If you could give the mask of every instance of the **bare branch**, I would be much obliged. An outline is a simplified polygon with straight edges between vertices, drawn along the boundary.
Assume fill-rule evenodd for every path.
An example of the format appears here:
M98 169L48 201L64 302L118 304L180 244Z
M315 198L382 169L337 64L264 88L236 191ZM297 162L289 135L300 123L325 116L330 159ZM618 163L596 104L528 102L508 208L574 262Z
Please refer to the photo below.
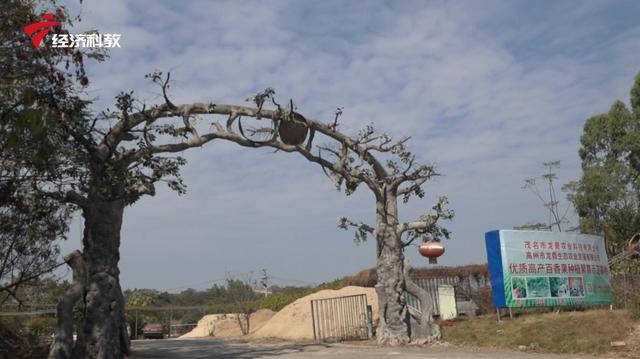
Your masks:
M339 220L339 228L346 229L348 229L348 227L353 227L364 230L365 231L373 235L375 230L375 228L363 222L354 222L345 217L341 217Z
M403 247L406 247L410 245L417 239L424 237L425 234L420 231L408 231L405 233L410 233L409 237L407 240L403 241Z
M432 166L423 165L416 169L412 173L406 174L407 170L413 165L414 157L412 156L409 161L407 169L401 174L397 176L392 184L393 188L397 188L397 194L403 197L403 202L406 204L412 195L418 196L420 198L424 197L424 192L421 186L434 176L438 176L439 175ZM404 182L410 182L410 184L402 188L398 188Z
M419 186L434 176L440 175L435 170L434 166L423 165L408 174L402 174L398 176L393 182L393 186L397 187L404 183L414 181L413 185L408 188L400 189L398 193L399 195L404 194L411 191L411 187ZM412 165L414 159L410 159L410 164Z
M169 87L170 77L170 72L167 72L167 75L164 82L162 84L162 91L165 102L169 107L170 108L175 108L175 106L170 100L168 96L167 91Z
M394 151L394 149L410 140L410 137L406 137L397 142L390 146L389 145L393 140L387 136L383 134L384 135L374 137L361 143L368 145L364 146L366 151L388 152ZM369 143L376 140L380 140L380 142L375 144Z
M362 222L354 222L345 217L341 217L338 222L338 227L342 229L346 230L350 227L355 227L356 231L354 235L354 241L357 243L365 242L367 240L367 236L370 235L375 236L375 228Z
M86 207L88 203L88 199L77 192L72 190L67 191L64 195L60 193L56 192L48 192L43 190L35 189L44 195L48 197L52 198L58 201L66 203L71 203L77 205L82 208Z
M436 224L439 217L437 214L433 216L428 216L423 219L410 222L406 222L401 224L398 228L398 233L403 233L409 230L418 231L416 232L424 231L428 229L432 226Z
M315 137L315 129L311 128L313 129L310 129L309 137L307 141L306 147L305 147L307 151L311 151L312 150L314 135Z
M155 187L153 183L149 181L150 182L140 182L135 188L135 192L140 195L147 195L154 196L156 192Z
M449 219L453 218L453 211L445 208L448 203L448 200L445 196L441 196L436 204L431 209L429 212L421 216L418 220L410 222L405 222L399 225L397 229L398 234L402 235L405 231L413 231L424 234L425 233L434 230L439 219ZM447 236L449 232L445 232L441 234Z
M335 116L333 124L329 127L334 131L336 131L338 125L338 121L339 117L343 114L343 109L345 108L339 108L341 107L337 108L335 112Z
M348 168L347 164L348 160L348 150L355 148L359 151L365 161L376 164L386 177L386 173L378 162L352 139L342 134L332 131L325 125L317 121L307 120L308 127L313 131L317 131L337 140L343 144L342 154L335 164L311 153L308 142L305 146L298 146L288 145L275 140L275 133L273 140L262 142L252 141L232 130L233 121L241 116L257 117L258 109L232 105L220 105L196 103L187 105L180 105L173 109L164 108L163 110L153 109L146 112L131 115L132 122L142 123L141 118L177 117L179 114L184 115L186 108L190 114L216 114L229 116L226 130L217 123L213 123L214 131L197 137L192 137L183 142L158 145L154 145L148 136L144 136L148 147L144 150L152 153L175 152L183 151L189 148L198 147L214 139L225 139L246 147L270 147L287 152L298 152L310 161L314 162L354 183L364 182L378 194L380 193L379 186L377 182L365 173L357 169ZM278 118L279 114L275 111L262 109L262 117ZM135 160L137 156L131 156L131 160ZM141 152L137 157L142 156Z
M421 187L430 177L425 176L416 180L409 186L398 190L397 194L400 195L404 195L413 192L417 189Z
M20 275L20 278L4 286L0 287L0 292L6 291L10 291L11 289L21 285L22 284L37 278L45 274L50 272L66 263L67 262L60 262L53 265L42 270L25 277Z

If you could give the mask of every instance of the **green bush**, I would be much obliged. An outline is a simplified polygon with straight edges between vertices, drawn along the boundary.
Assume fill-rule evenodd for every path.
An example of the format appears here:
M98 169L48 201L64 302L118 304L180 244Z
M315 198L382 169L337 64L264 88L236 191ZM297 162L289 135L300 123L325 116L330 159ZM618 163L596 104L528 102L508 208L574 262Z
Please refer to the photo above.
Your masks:
M202 317L201 313L198 311L190 311L192 312L188 312L182 316L179 320L180 324L188 324L197 323Z
M306 294L303 292L301 293L285 293L275 294L264 298L260 304L260 308L273 310L274 311L279 311L287 305L304 296Z
M317 287L313 288L309 288L294 292L278 293L274 294L263 299L259 304L259 308L269 309L277 312L289 304L300 298L319 291L327 289L336 290L343 288L345 286L343 279L338 279L331 282L321 284Z

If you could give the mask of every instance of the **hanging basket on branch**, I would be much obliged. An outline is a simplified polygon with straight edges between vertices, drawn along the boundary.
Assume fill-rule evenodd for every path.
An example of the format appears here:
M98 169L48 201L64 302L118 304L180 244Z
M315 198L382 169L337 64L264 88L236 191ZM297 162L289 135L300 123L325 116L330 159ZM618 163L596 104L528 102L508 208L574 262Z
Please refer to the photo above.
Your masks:
M419 253L423 256L429 258L429 264L437 264L437 258L444 254L445 250L443 245L439 241L430 240L420 245L419 249Z
M283 143L296 146L301 144L306 140L308 128L306 124L306 119L301 115L295 112L291 112L291 114L288 119L284 120L279 123L278 134Z

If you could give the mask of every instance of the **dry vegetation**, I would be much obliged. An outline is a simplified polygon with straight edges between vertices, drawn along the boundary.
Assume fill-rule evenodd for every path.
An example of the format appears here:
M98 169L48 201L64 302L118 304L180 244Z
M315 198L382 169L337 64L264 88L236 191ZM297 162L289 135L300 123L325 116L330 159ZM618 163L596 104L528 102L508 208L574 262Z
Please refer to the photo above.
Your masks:
M622 274L613 275L611 279L612 286L614 290L615 302L615 306L618 308L623 308L629 310L635 319L640 319L640 274L626 274L622 273Z
M48 352L50 341L50 336L53 331L54 319L49 317L33 318L24 317L20 318L3 318L0 321L0 359L45 358Z
M500 348L518 350L525 349L531 351L561 353L581 353L600 354L612 351L611 341L625 341L640 323L631 316L629 312L622 310L591 310L586 311L551 313L534 313L522 315L512 319L507 319L497 322L495 315L486 315L453 322L451 326L443 326L443 339L448 342L461 345ZM634 349L627 347L615 350L628 352Z

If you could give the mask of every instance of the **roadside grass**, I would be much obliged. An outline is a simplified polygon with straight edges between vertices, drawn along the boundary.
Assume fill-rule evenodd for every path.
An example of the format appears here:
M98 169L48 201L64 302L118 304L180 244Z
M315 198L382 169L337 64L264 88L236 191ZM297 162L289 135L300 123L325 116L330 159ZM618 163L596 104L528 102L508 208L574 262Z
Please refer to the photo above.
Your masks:
M622 310L588 310L584 311L551 313L524 313L512 319L507 318L498 323L495 315L485 315L456 321L450 326L442 326L444 340L453 344L518 350L524 347L531 351L561 353L578 353L601 354L612 350L611 341L623 341L640 322L633 319L629 312Z

